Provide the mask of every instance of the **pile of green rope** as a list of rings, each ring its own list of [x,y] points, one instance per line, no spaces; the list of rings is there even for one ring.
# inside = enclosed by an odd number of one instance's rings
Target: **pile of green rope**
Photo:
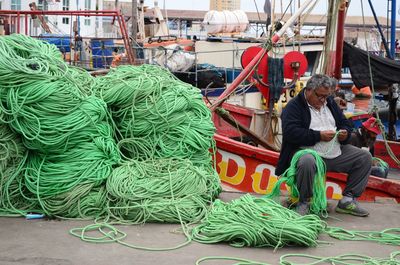
[[[198,221],[204,216],[206,207],[220,193],[221,189],[218,175],[212,166],[212,158],[210,150],[214,148],[215,144],[213,138],[215,128],[211,119],[211,113],[204,103],[200,90],[175,78],[170,72],[157,66],[149,65],[139,66],[122,66],[110,70],[107,75],[96,78],[94,88],[95,94],[106,102],[115,125],[116,137],[123,159],[128,161],[115,170],[107,182],[107,189],[113,204],[108,206],[111,218],[123,223],[162,222],[191,222]]]
[[[142,65],[138,66],[121,66],[112,70],[105,76],[96,79],[96,93],[108,104],[117,127],[119,144],[123,153],[127,158],[139,160],[146,160],[150,158],[188,158],[195,164],[211,164],[211,155],[209,150],[213,145],[213,137],[215,129],[211,119],[211,113],[204,103],[200,90],[177,79],[165,69],[150,65]]]
[[[209,243],[226,242],[235,247],[243,247],[247,246],[256,247],[272,247],[277,248],[285,246],[316,246],[319,233],[322,232],[327,224],[316,215],[310,215],[302,216],[282,206],[273,200],[266,198],[257,198],[247,194],[228,203],[216,200],[212,206],[211,210],[202,221],[201,224],[194,228],[192,232],[193,240],[202,243]]]
[[[0,127],[0,131],[6,141],[0,154],[4,158],[0,182],[0,215],[25,215],[30,212],[43,213],[50,217],[96,219],[123,223],[164,222],[193,222],[202,219],[210,203],[221,191],[218,175],[213,168],[210,149],[214,147],[213,136],[215,129],[211,120],[211,113],[204,103],[199,90],[174,78],[171,74],[155,66],[144,65],[139,67],[127,66],[112,70],[107,76],[95,79],[81,69],[68,66],[62,59],[62,55],[55,46],[23,35],[13,35],[0,38]],[[124,162],[121,158],[121,149],[124,155]]]
[[[113,220],[117,220],[122,223],[131,223],[135,224],[147,222],[166,222],[170,223],[185,222],[198,222],[203,218],[207,211],[208,206],[212,201],[220,192],[220,187],[216,173],[208,168],[200,167],[193,165],[191,161],[187,159],[156,159],[158,160],[138,161],[132,160],[115,169],[107,181],[107,190],[109,194],[111,204],[108,206],[110,216]]]
[[[12,194],[19,197],[2,206],[2,211],[25,214],[29,211],[19,211],[28,207],[19,204],[20,201],[26,200],[33,203],[35,212],[45,213],[49,216],[76,217],[85,218],[88,212],[95,217],[105,210],[96,211],[86,209],[99,209],[99,203],[93,197],[93,190],[97,194],[114,167],[120,160],[120,154],[113,137],[113,127],[106,121],[109,115],[106,104],[99,98],[88,95],[92,87],[87,85],[94,81],[88,73],[68,66],[62,59],[61,54],[55,46],[23,35],[12,35],[0,38],[0,102],[1,122],[19,135],[28,153],[24,162],[19,169],[19,173],[13,175],[0,187],[3,194]],[[106,196],[98,196],[103,199],[101,204],[105,205]]]
[[[37,209],[38,205],[35,201],[31,201],[21,195],[25,192],[20,189],[24,189],[23,180],[22,169],[25,163],[27,155],[26,149],[22,143],[21,139],[18,134],[12,131],[7,124],[0,123],[0,215],[11,215],[16,214],[21,211]]]
[[[307,149],[296,152],[291,161],[290,167],[286,170],[278,180],[269,195],[266,196],[269,198],[275,198],[280,195],[280,187],[284,182],[288,187],[291,197],[295,198],[299,198],[299,193],[296,182],[297,166],[298,161],[303,155],[307,154],[311,154],[315,159],[316,163],[316,172],[314,178],[313,191],[313,195],[312,202],[310,206],[310,212],[314,214],[321,215],[326,215],[327,202],[326,195],[326,166],[324,162],[317,152],[313,150]]]

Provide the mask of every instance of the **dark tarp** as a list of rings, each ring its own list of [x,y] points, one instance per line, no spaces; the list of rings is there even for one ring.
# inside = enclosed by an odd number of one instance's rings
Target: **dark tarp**
[[[349,67],[350,69],[352,80],[355,86],[361,88],[367,86],[371,86],[371,81],[369,73],[368,55],[367,52],[345,42],[343,49],[343,67]],[[382,88],[395,83],[400,83],[400,63],[394,60],[384,58],[370,53],[370,60],[374,86],[378,88]]]

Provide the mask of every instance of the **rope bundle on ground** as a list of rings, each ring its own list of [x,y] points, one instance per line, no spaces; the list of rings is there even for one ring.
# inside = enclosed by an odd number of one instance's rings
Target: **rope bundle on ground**
[[[92,80],[89,74],[75,68],[70,68],[62,59],[61,54],[55,46],[21,35],[13,35],[0,38],[0,95],[2,122],[9,125],[11,129],[19,134],[25,147],[30,151],[21,169],[22,179],[16,175],[12,177],[13,188],[18,182],[18,197],[4,206],[5,211],[20,213],[19,209],[27,209],[18,203],[24,199],[41,206],[35,211],[45,213],[50,216],[75,217],[86,217],[89,212],[96,217],[105,210],[99,208],[99,204],[93,195],[92,189],[98,193],[112,169],[120,161],[120,155],[113,137],[113,127],[105,120],[109,116],[106,104],[100,99],[85,93],[92,88],[88,85]],[[10,194],[10,180],[0,187],[4,193]],[[82,202],[93,203],[93,205],[86,205]],[[11,61],[12,67],[4,61]],[[100,204],[105,205],[105,199]],[[97,209],[96,214],[92,209]]]
[[[197,222],[203,218],[211,201],[219,194],[220,188],[218,180],[218,176],[215,171],[193,165],[191,161],[187,159],[156,159],[158,160],[138,161],[130,161],[115,169],[107,181],[107,189],[110,195],[110,202],[109,210],[111,218],[126,223],[163,222],[175,223],[180,221],[189,222]]]
[[[156,66],[122,67],[95,81],[86,71],[68,66],[55,46],[21,35],[12,35],[0,38],[0,122],[11,132],[16,132],[15,137],[21,137],[24,148],[29,150],[19,155],[19,148],[15,148],[21,163],[15,163],[15,173],[3,175],[0,183],[1,213],[25,214],[30,211],[66,218],[99,218],[127,223],[139,223],[147,221],[170,222],[187,222],[198,221],[205,213],[206,206],[220,193],[219,179],[212,166],[210,149],[214,144],[212,137],[215,130],[211,120],[211,113],[205,105],[199,90],[177,80],[169,73]],[[128,159],[140,159],[122,164],[108,180],[114,168],[121,162],[120,151],[114,139],[115,134]],[[107,103],[93,95],[93,88]],[[13,151],[15,144],[4,153]],[[126,183],[132,189],[127,191]]]
[[[106,76],[97,78],[96,83],[96,93],[103,98],[110,108],[119,133],[119,144],[126,157],[138,160],[146,160],[150,158],[187,158],[196,164],[210,164],[211,158],[209,150],[213,144],[213,136],[215,129],[211,119],[211,113],[204,103],[199,89],[193,87],[176,79],[166,70],[156,66],[144,65],[138,67],[132,66],[122,66],[112,70]]]
[[[275,248],[292,245],[305,246],[316,246],[319,233],[322,232],[326,224],[318,216],[314,215],[301,216],[295,212],[285,208],[273,200],[266,198],[257,198],[250,195],[245,195],[240,198],[227,203],[217,200],[214,203],[210,211],[203,220],[201,224],[193,229],[193,240],[203,243],[229,242],[229,244],[235,247],[242,247],[247,246],[258,247],[262,247],[266,246]]]
[[[31,211],[40,208],[36,201],[32,201],[27,198],[23,197],[26,189],[23,183],[24,180],[22,172],[27,156],[27,152],[19,136],[9,128],[7,124],[0,123],[0,215],[26,214],[26,211]]]

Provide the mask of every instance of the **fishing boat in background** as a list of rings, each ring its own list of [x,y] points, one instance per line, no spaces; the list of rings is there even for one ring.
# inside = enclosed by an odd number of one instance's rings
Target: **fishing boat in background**
[[[274,151],[241,142],[233,139],[240,138],[241,134],[235,127],[228,124],[218,116],[214,114],[214,123],[217,129],[215,136],[217,151],[215,156],[216,168],[222,182],[235,190],[260,194],[266,194],[270,193],[278,178],[274,173],[279,157],[279,152]],[[369,201],[377,201],[382,198],[392,198],[400,203],[400,181],[391,179],[386,179],[370,176],[367,187],[360,200]],[[326,181],[327,179],[327,198],[337,200],[342,197],[342,192],[345,186],[347,175],[342,173],[327,172]],[[221,106],[227,110],[239,122],[247,126],[251,125],[254,114],[254,110],[225,103]],[[377,145],[381,148],[375,151],[381,156],[381,150],[385,150],[381,141]],[[286,186],[282,186],[281,189],[286,191]]]
[[[217,144],[217,151],[216,155],[217,170],[222,181],[231,187],[238,190],[248,192],[253,192],[263,194],[270,192],[277,180],[277,176],[274,175],[275,167],[279,157],[279,152],[269,150],[233,140],[244,136],[241,134],[235,135],[235,123],[231,122],[222,116],[227,123],[224,124],[220,117],[214,116],[214,123],[217,129],[215,137]],[[380,197],[393,198],[400,203],[400,181],[388,179],[383,179],[372,176],[369,179],[367,187],[360,200],[372,201],[379,200]],[[344,0],[336,15],[338,16],[337,29],[338,33],[336,46],[329,51],[329,57],[325,59],[326,68],[324,72],[329,75],[340,78],[342,65],[343,43],[343,28],[346,9],[347,7]],[[211,109],[216,110],[235,88],[239,84],[250,76],[254,76],[255,66],[260,59],[265,55],[266,46],[257,53],[253,55],[251,62],[245,67],[243,71],[217,100],[212,104]],[[254,127],[254,111],[247,108],[242,108],[223,103],[222,108],[226,109],[236,122],[236,127],[248,127],[253,123]],[[344,187],[346,182],[346,175],[341,173],[327,172],[327,197],[333,199],[340,199]],[[389,145],[384,145],[382,141],[378,141],[376,153],[378,157],[388,160],[388,153],[386,149]],[[273,101],[267,100],[271,95],[269,91],[265,91],[265,84],[257,84],[257,86],[265,98],[267,103],[273,104]],[[250,134],[251,138],[257,142],[261,140],[261,144],[266,148],[271,147],[262,144],[262,140]],[[274,37],[279,38],[283,32],[279,31],[271,38],[274,42]],[[366,112],[363,117],[358,116],[357,119],[368,118],[370,115]],[[332,38],[330,43],[326,40],[327,45],[335,46]],[[231,130],[227,129],[227,126],[231,126]],[[287,189],[283,185],[280,189]],[[390,163],[391,166],[395,167],[394,163]],[[394,148],[398,145],[390,145]],[[304,5],[309,4],[309,2],[305,2]],[[248,132],[242,129],[242,132]]]

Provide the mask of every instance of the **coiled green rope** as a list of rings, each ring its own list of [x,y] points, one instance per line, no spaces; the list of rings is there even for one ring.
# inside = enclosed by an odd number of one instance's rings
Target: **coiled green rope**
[[[110,196],[110,203],[108,207],[110,218],[121,223],[130,224],[138,224],[146,222],[161,222],[176,223],[181,221],[186,222],[198,222],[203,218],[207,211],[207,207],[220,191],[219,178],[215,171],[193,165],[191,161],[187,159],[156,159],[158,160],[138,161],[130,161],[115,169],[112,174],[107,180],[107,190]]]
[[[327,202],[326,195],[326,167],[325,163],[315,150],[305,149],[296,152],[291,161],[290,167],[286,170],[278,180],[269,195],[266,196],[269,198],[275,198],[280,195],[280,188],[283,183],[287,184],[289,188],[290,195],[295,198],[299,198],[299,193],[296,182],[297,166],[298,161],[303,155],[307,154],[311,154],[315,159],[316,163],[316,171],[314,179],[313,190],[313,195],[312,202],[310,206],[310,212],[319,215],[326,215]]]
[[[316,246],[319,233],[323,230],[326,225],[318,216],[314,215],[301,216],[295,212],[285,208],[273,200],[266,198],[257,198],[250,195],[245,195],[228,203],[216,199],[210,211],[198,226],[194,228],[192,232],[193,240],[202,243],[209,243],[226,242],[235,247],[242,247],[246,246],[259,247],[272,247],[276,248],[295,245],[302,246]]]
[[[209,150],[214,145],[213,136],[216,131],[211,119],[211,113],[204,103],[199,89],[182,82],[173,77],[170,73],[160,67],[148,65],[136,66],[122,66],[112,70],[105,76],[96,79],[96,92],[109,106],[119,134],[119,145],[126,158],[138,160],[145,160],[155,158],[188,158],[195,164],[211,164],[211,156]]]
[[[205,215],[208,205],[215,196],[219,194],[220,186],[209,187],[215,182],[209,181],[216,177],[216,172],[208,172],[202,168],[196,167],[188,159],[159,159],[151,161],[129,161],[114,170],[113,174],[107,180],[107,189],[109,193],[108,212],[105,221],[89,225],[85,227],[72,229],[70,233],[84,241],[99,243],[115,242],[131,248],[146,250],[160,251],[176,249],[188,244],[191,240],[188,230],[187,224],[197,222]],[[177,246],[164,248],[146,247],[129,244],[123,241],[126,234],[111,224],[139,224],[145,222],[159,222],[180,223],[183,232],[187,239],[184,243]],[[87,235],[96,231],[100,236]]]
[[[372,158],[374,162],[375,160],[378,166],[379,167],[386,170],[387,169],[389,168],[388,163],[377,157],[374,157]]]
[[[0,114],[2,125],[8,126],[22,138],[22,143],[30,152],[18,166],[18,171],[8,175],[6,180],[3,176],[0,188],[6,197],[0,211],[22,214],[32,211],[54,216],[74,218],[87,218],[101,215],[105,212],[106,198],[105,188],[101,188],[112,169],[120,161],[120,154],[113,137],[113,128],[107,121],[109,115],[106,104],[100,99],[89,95],[93,81],[89,74],[76,68],[72,68],[63,62],[61,54],[54,45],[50,45],[38,40],[21,35],[13,35],[0,38],[0,54],[2,59],[0,63]]]
[[[213,136],[215,129],[211,120],[211,113],[205,105],[199,90],[174,78],[170,73],[156,66],[126,67],[118,68],[105,77],[96,80],[83,70],[68,66],[55,46],[23,35],[11,35],[0,39],[0,123],[21,138],[23,146],[29,150],[20,155],[20,161],[10,174],[2,176],[0,184],[1,196],[0,213],[15,213],[23,215],[31,211],[61,218],[96,218],[124,223],[140,223],[148,221],[169,222],[190,222],[198,220],[205,214],[205,209],[221,190],[218,177],[212,166],[210,149],[214,148]],[[113,170],[121,163],[121,154],[113,137],[118,140],[126,159],[135,158],[139,161],[131,162],[129,170],[122,165],[112,174]],[[125,183],[130,184],[136,190],[126,191]],[[106,102],[94,95],[101,95]],[[174,160],[166,162],[165,158]]]

